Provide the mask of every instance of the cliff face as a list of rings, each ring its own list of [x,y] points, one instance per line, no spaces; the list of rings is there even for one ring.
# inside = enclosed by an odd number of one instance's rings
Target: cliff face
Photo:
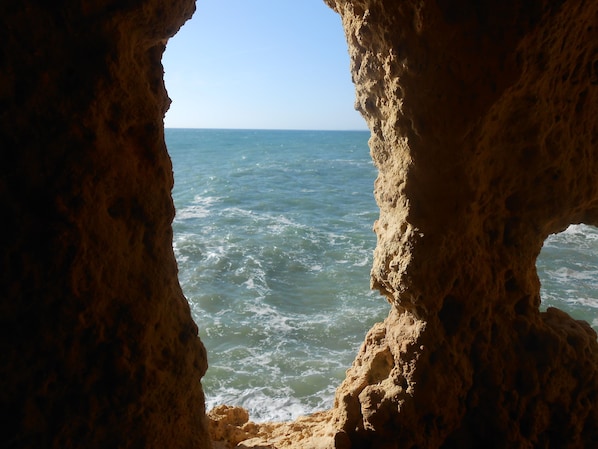
[[[596,157],[598,129],[598,5],[579,2],[490,2],[328,1],[341,14],[349,45],[358,106],[372,130],[371,154],[379,170],[375,193],[381,213],[374,227],[378,238],[371,283],[395,306],[384,324],[373,328],[336,396],[335,419],[351,441],[389,447],[590,447],[598,438],[598,415],[594,406],[598,387],[598,347],[593,329],[556,310],[539,313],[540,294],[535,262],[545,238],[572,223],[598,224],[598,161]]]
[[[598,345],[592,328],[554,309],[541,314],[535,261],[546,236],[578,221],[598,226],[598,158],[596,152],[598,105],[598,5],[594,2],[505,1],[325,0],[341,15],[349,44],[358,106],[371,127],[371,154],[380,172],[374,189],[380,209],[372,284],[394,305],[387,320],[372,328],[338,392],[333,410],[281,426],[243,424],[244,414],[223,408],[211,418],[220,438],[249,447],[591,447],[598,439]],[[157,0],[44,2],[29,0],[0,4],[0,202],[3,212],[1,283],[2,447],[210,447],[200,380],[208,364],[180,287],[172,247],[172,170],[164,144],[162,118],[168,104],[160,60],[166,41],[193,11],[192,0],[164,3]]]
[[[126,1],[44,2],[26,1],[0,3],[0,198],[2,217],[0,284],[2,337],[0,446],[7,448],[132,447],[188,448],[208,445],[200,379],[207,366],[206,355],[177,280],[177,270],[171,243],[174,210],[170,194],[174,177],[164,143],[162,117],[169,103],[162,81],[161,57],[165,42],[194,11],[193,1],[169,1],[167,11],[162,1]]]

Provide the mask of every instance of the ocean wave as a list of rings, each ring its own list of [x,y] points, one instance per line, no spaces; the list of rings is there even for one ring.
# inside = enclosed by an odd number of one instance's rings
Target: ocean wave
[[[220,197],[207,196],[207,197],[196,195],[190,205],[176,211],[174,221],[177,222],[191,219],[204,218],[210,215],[212,211],[212,206],[220,200]]]
[[[258,303],[249,303],[247,307],[247,311],[252,314],[251,319],[251,323],[259,323],[259,326],[264,329],[264,334],[273,335],[277,337],[281,333],[286,333],[293,330],[297,327],[292,318],[281,313],[273,307],[262,302]],[[271,334],[271,332],[275,332],[279,334]]]
[[[311,398],[312,405],[296,398],[290,388],[277,389],[276,391],[266,388],[255,387],[250,389],[240,388],[228,388],[221,391],[213,397],[206,391],[206,409],[210,409],[219,404],[226,404],[240,406],[248,410],[251,420],[255,422],[278,422],[293,421],[299,417],[313,413],[313,409],[322,409],[331,407],[331,397],[319,397]]]
[[[376,242],[370,226],[378,213],[371,193],[375,172],[367,147],[368,133],[292,133],[205,131],[188,132],[193,151],[171,148],[176,183],[173,194],[177,208],[174,224],[173,246],[179,266],[179,278],[210,358],[210,367],[203,380],[209,407],[224,403],[248,408],[254,420],[291,420],[301,415],[331,407],[336,386],[340,384],[371,322],[379,321],[387,314],[388,304],[369,294],[369,262]]]
[[[554,236],[563,235],[571,235],[582,236],[585,238],[593,239],[594,240],[598,239],[598,229],[594,226],[583,224],[573,224],[569,226],[565,230],[560,233]]]
[[[582,308],[585,309],[589,308],[594,309],[598,309],[598,298],[591,296],[585,296],[577,290],[566,289],[559,291],[557,295],[544,290],[543,299],[545,307],[551,306],[563,309],[569,312],[574,312],[578,309]]]
[[[598,270],[585,270],[583,265],[578,265],[573,268],[565,267],[560,267],[553,270],[547,269],[544,273],[554,281],[566,285],[572,282],[585,281],[595,284],[598,283]]]
[[[570,226],[566,229],[559,233],[551,235],[545,241],[544,246],[558,249],[567,248],[572,248],[578,250],[583,250],[585,249],[598,250],[598,228],[589,225],[581,224],[575,224]]]
[[[577,319],[583,319],[591,323],[595,326],[598,321],[595,314],[598,307],[598,237],[598,229],[584,224],[570,225],[564,232],[549,236],[536,263],[541,284],[541,296],[544,308],[550,306],[560,308],[569,313]]]

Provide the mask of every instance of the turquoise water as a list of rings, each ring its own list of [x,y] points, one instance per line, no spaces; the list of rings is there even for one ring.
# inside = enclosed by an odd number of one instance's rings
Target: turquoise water
[[[386,317],[389,307],[384,298],[369,289],[369,272],[376,240],[371,228],[378,215],[372,192],[376,171],[370,159],[368,145],[369,131],[271,131],[167,129],[166,137],[176,179],[173,194],[176,210],[173,245],[179,266],[179,277],[196,321],[200,324],[200,336],[208,350],[210,367],[203,381],[208,409],[219,404],[240,405],[248,409],[253,420],[287,420],[332,406],[334,394],[370,326]],[[573,226],[563,233],[549,238],[538,261],[545,305],[558,306],[598,327],[598,257],[598,234],[593,227]]]
[[[335,388],[341,381],[368,329],[387,315],[389,307],[384,298],[369,289],[369,273],[375,241],[372,225],[378,214],[372,192],[376,171],[369,156],[368,132],[167,130],[167,142],[173,162],[175,177],[174,199],[177,212],[174,224],[174,247],[180,270],[179,277],[196,321],[201,324],[200,335],[208,350],[210,367],[203,381],[208,408],[221,403],[242,405],[249,410],[253,420],[286,420],[319,409],[331,407]]]
[[[581,224],[582,225],[572,225],[566,230],[558,234],[550,236],[546,241],[536,264],[542,286],[541,290],[542,308],[551,307],[557,307],[569,313],[573,318],[587,321],[598,332],[598,228]]]

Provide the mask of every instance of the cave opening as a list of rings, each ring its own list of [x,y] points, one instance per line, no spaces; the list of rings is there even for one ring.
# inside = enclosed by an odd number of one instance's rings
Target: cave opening
[[[566,312],[575,319],[587,321],[598,332],[598,228],[583,224],[573,224],[563,231],[548,237],[536,262],[537,270],[541,283],[542,310],[551,307],[558,308]]]
[[[211,24],[206,33],[231,20],[228,7],[220,25],[210,2],[201,2],[192,20],[169,42],[164,58],[166,86],[173,103],[165,119],[166,142],[172,159],[175,182],[173,196],[176,210],[173,245],[179,269],[179,280],[199,328],[201,338],[208,351],[209,369],[202,381],[206,395],[206,409],[222,404],[246,407],[253,421],[283,421],[331,407],[335,390],[344,377],[367,330],[388,314],[388,303],[369,288],[369,274],[375,242],[372,226],[379,212],[372,194],[376,171],[368,152],[369,133],[361,116],[353,109],[354,88],[350,79],[348,54],[339,17],[320,0],[315,0],[293,13],[281,8],[285,23],[271,22],[272,28],[260,31],[289,47],[285,50],[298,59],[288,68],[298,74],[273,69],[270,64],[280,48],[260,49],[254,39],[246,35],[246,46],[222,47],[219,52],[195,44],[213,45],[200,28]],[[300,14],[316,14],[324,18],[311,21],[310,33],[322,38],[317,43],[290,41],[281,34],[303,23]],[[245,9],[242,24],[258,20]],[[188,67],[189,52],[195,54],[199,62]],[[277,88],[266,92],[258,78]],[[222,96],[222,89],[237,90],[230,96]],[[262,107],[257,107],[255,95],[261,95]],[[257,66],[249,63],[252,58],[261,61]],[[244,53],[254,53],[246,60]],[[306,99],[296,97],[300,91]],[[336,91],[339,84],[345,92]]]

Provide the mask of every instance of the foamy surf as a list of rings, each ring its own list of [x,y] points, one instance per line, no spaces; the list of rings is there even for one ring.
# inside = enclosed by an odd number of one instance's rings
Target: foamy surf
[[[372,193],[376,171],[369,157],[368,132],[236,131],[218,130],[165,130],[175,174],[174,199],[177,213],[173,226],[173,245],[179,266],[179,278],[208,351],[210,367],[203,381],[208,408],[224,403],[245,407],[255,421],[288,420],[331,407],[335,388],[340,384],[369,328],[388,314],[387,301],[369,289],[369,272],[376,240],[371,227],[379,215]],[[537,264],[542,287],[542,307],[558,307],[598,328],[598,231],[585,225],[575,225],[547,239]]]

